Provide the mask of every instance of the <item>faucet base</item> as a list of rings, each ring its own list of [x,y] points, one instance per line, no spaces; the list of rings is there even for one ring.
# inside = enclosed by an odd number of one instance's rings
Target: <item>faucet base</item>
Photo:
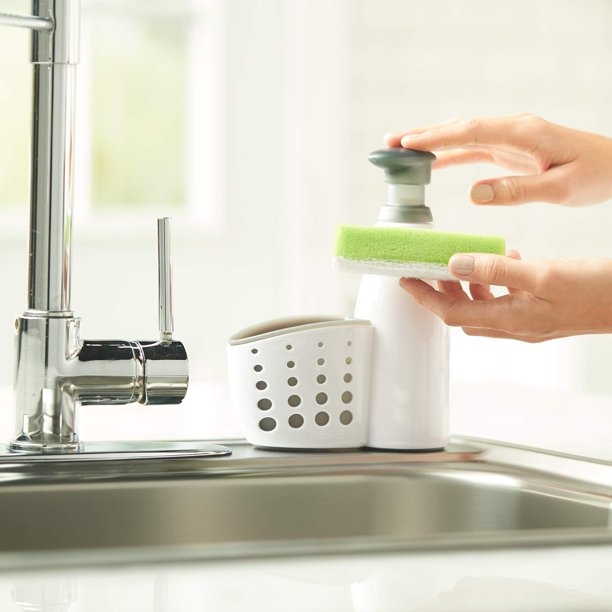
[[[41,455],[77,453],[82,452],[82,443],[78,442],[68,443],[39,443],[28,441],[13,440],[6,444],[7,451],[12,454],[26,454]],[[0,453],[2,452],[0,446]]]
[[[224,456],[232,453],[231,449],[225,446],[214,444],[208,442],[187,440],[183,441],[137,441],[130,441],[79,442],[77,450],[67,451],[64,444],[58,449],[52,450],[50,445],[36,445],[36,450],[32,444],[27,450],[18,446],[18,442],[12,441],[5,445],[0,445],[0,462],[14,462],[18,456],[20,462],[30,462],[103,461],[143,459],[171,459]]]

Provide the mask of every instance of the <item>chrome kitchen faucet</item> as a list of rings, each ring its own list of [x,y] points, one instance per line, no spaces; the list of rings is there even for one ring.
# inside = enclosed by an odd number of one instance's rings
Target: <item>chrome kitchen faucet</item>
[[[77,432],[77,409],[78,405],[139,403],[144,404],[179,404],[185,396],[188,385],[188,360],[183,344],[173,339],[170,250],[170,219],[158,219],[159,304],[160,338],[154,341],[102,340],[81,340],[80,319],[73,314],[70,304],[71,250],[74,170],[74,123],[76,68],[79,58],[80,0],[32,0],[32,16],[0,14],[0,24],[32,29],[32,61],[34,70],[28,282],[28,308],[16,322],[15,433],[7,448],[10,452],[44,454],[80,452],[85,450]],[[218,454],[223,447],[216,447],[196,454]]]

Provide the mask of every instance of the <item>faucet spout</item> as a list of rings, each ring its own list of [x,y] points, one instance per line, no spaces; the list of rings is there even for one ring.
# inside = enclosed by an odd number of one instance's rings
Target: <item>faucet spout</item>
[[[54,26],[51,30],[34,31],[32,35],[33,89],[30,208],[30,240],[28,274],[28,311],[71,314],[70,299],[72,215],[74,178],[74,144],[76,81],[76,70],[79,57],[79,34],[80,0],[33,0],[33,13],[40,18],[50,19]]]

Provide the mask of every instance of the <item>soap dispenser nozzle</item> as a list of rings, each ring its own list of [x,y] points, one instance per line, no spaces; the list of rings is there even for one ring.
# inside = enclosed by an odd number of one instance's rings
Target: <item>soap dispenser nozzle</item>
[[[425,204],[425,185],[430,183],[432,164],[436,158],[433,153],[426,151],[417,151],[400,147],[377,150],[371,153],[368,158],[371,163],[383,169],[385,173],[385,180],[388,186],[386,204],[382,206],[377,221],[399,223],[431,223],[433,219],[431,211]]]

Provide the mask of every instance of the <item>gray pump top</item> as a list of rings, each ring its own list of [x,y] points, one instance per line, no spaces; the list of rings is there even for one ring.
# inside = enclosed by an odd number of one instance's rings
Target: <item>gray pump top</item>
[[[402,223],[430,223],[432,219],[431,210],[424,204],[424,186],[430,183],[432,165],[436,157],[432,152],[407,149],[399,147],[378,150],[369,154],[368,158],[370,162],[384,170],[388,191],[387,202],[379,212],[378,221]]]

